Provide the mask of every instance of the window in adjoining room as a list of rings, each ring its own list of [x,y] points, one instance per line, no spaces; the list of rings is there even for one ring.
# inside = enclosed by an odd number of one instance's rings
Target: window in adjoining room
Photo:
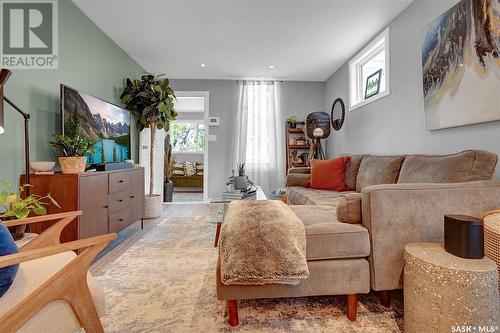
[[[203,122],[197,122],[193,121],[185,122],[176,122],[178,121],[170,123],[171,129],[170,127],[171,142],[173,150],[173,153],[203,153],[205,145],[205,130]]]
[[[368,45],[349,61],[349,110],[353,110],[385,96],[390,93],[390,61],[389,28],[387,28]]]

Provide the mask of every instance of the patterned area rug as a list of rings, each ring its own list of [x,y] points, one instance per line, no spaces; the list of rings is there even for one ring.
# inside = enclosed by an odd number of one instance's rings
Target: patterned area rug
[[[233,329],[228,325],[225,303],[217,300],[215,289],[215,272],[217,249],[212,247],[215,227],[207,221],[207,217],[189,218],[166,218],[147,233],[112,263],[96,274],[96,278],[103,287],[106,295],[106,314],[102,321],[106,332],[314,332],[401,332],[403,328],[402,302],[396,299],[391,308],[387,309],[380,305],[376,297],[372,294],[360,296],[357,322],[349,322],[345,316],[345,297],[321,297],[239,301],[240,327]]]

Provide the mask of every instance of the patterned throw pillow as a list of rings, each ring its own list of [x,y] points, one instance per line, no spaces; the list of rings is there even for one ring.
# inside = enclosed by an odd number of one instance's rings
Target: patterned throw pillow
[[[204,174],[204,164],[202,163],[196,163],[196,175],[198,175],[203,176]]]
[[[173,169],[173,175],[183,176],[185,175],[184,170],[183,164],[175,163]]]
[[[186,161],[181,164],[183,164],[184,172],[185,176],[193,176],[196,174],[196,170],[195,163],[187,161]]]

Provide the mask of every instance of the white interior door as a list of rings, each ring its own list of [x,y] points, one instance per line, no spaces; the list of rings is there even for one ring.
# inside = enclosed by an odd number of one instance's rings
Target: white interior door
[[[165,130],[156,130],[154,161],[154,172],[153,176],[154,186],[154,194],[161,194],[163,199],[164,166],[164,146]],[[140,140],[139,163],[141,166],[145,168],[145,191],[146,195],[149,194],[149,188],[150,174],[149,170],[150,160],[150,128],[145,128],[140,134]]]

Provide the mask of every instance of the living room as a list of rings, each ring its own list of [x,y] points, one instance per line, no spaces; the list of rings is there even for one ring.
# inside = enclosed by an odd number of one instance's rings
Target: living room
[[[498,332],[500,323],[499,279],[500,251],[500,145],[500,4],[497,0],[251,1],[57,0],[25,1],[1,0],[0,156],[0,332],[422,332]]]

